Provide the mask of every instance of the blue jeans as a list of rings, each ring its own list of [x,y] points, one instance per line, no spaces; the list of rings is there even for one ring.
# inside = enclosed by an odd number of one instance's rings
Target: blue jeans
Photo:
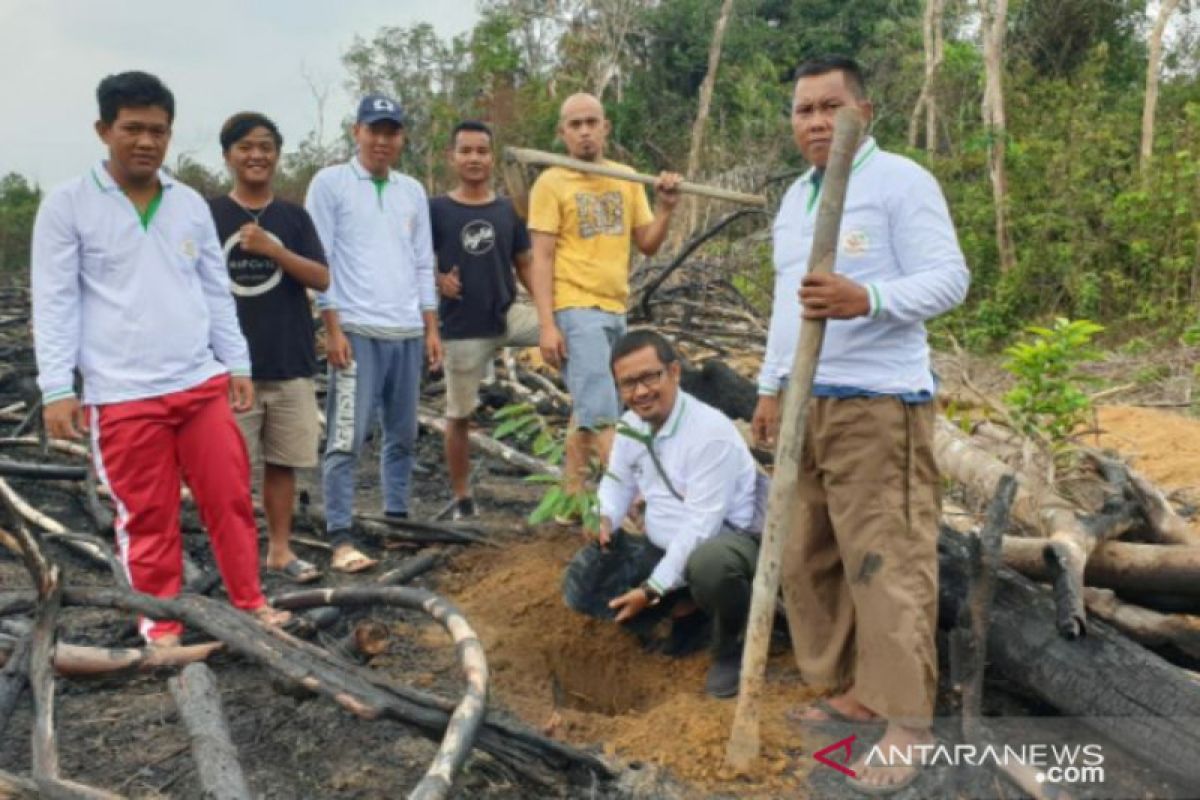
[[[330,369],[326,409],[327,437],[323,463],[323,486],[327,530],[334,547],[352,540],[351,534],[356,465],[365,440],[376,419],[382,422],[381,475],[386,513],[407,512],[417,430],[417,410],[424,353],[422,338],[382,340],[347,332],[353,355],[353,363],[344,370]]]

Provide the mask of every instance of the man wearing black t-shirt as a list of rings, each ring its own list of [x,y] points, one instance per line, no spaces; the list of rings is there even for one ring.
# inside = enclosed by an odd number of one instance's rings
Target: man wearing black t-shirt
[[[464,121],[452,132],[450,160],[460,183],[446,195],[430,199],[433,244],[437,260],[437,279],[440,296],[439,312],[446,376],[446,417],[445,450],[454,499],[453,519],[457,520],[476,515],[469,488],[468,418],[478,403],[478,387],[498,348],[509,346],[536,346],[539,341],[536,311],[529,305],[514,302],[517,292],[513,272],[528,289],[531,263],[529,235],[510,200],[497,197],[490,187],[494,161],[491,130],[482,122]]]
[[[235,181],[230,195],[210,200],[210,206],[227,261],[240,324],[249,346],[256,401],[250,410],[237,415],[253,463],[261,461],[264,467],[262,495],[269,533],[266,567],[299,583],[308,583],[320,577],[315,566],[297,557],[290,547],[296,468],[317,466],[318,417],[313,376],[317,370],[313,321],[306,289],[325,290],[330,282],[322,246],[311,218],[303,207],[273,197],[272,183],[283,139],[273,121],[260,114],[247,112],[234,115],[224,125],[219,136],[225,159]]]

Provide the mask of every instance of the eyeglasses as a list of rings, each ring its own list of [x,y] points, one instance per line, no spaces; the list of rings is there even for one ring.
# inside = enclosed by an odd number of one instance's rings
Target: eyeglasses
[[[623,379],[617,382],[617,386],[621,393],[626,394],[633,394],[639,385],[644,386],[648,390],[654,390],[661,382],[666,373],[666,368],[661,368],[656,370],[646,372],[639,375]]]

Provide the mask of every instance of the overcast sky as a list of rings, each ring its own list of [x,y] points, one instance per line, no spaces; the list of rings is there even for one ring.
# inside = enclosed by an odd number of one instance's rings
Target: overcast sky
[[[358,34],[368,38],[382,26],[405,26],[426,20],[445,37],[470,29],[478,15],[472,0],[158,0],[0,0],[0,175],[18,171],[47,188],[85,169],[104,153],[91,127],[97,115],[94,90],[102,76],[131,68],[157,73],[176,95],[177,113],[169,162],[183,151],[210,165],[221,163],[217,134],[224,119],[238,110],[257,109],[274,118],[292,145],[316,125],[316,105],[302,72],[331,89],[326,124],[334,125],[350,112],[354,101],[343,87],[347,74],[339,59]]]

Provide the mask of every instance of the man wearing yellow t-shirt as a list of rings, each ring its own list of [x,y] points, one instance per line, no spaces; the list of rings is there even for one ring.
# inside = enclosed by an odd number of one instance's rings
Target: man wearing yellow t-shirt
[[[606,462],[620,408],[609,365],[612,345],[624,334],[631,243],[647,256],[656,254],[666,237],[671,215],[678,202],[680,175],[663,171],[655,185],[657,208],[652,214],[643,186],[635,183],[554,167],[542,172],[531,191],[528,227],[533,241],[532,290],[539,317],[542,358],[562,370],[572,398],[574,426],[565,443],[564,484],[568,492],[579,491],[592,453]],[[599,99],[589,94],[576,94],[566,99],[561,108],[557,132],[572,158],[627,169],[603,158],[604,145],[611,128]]]

